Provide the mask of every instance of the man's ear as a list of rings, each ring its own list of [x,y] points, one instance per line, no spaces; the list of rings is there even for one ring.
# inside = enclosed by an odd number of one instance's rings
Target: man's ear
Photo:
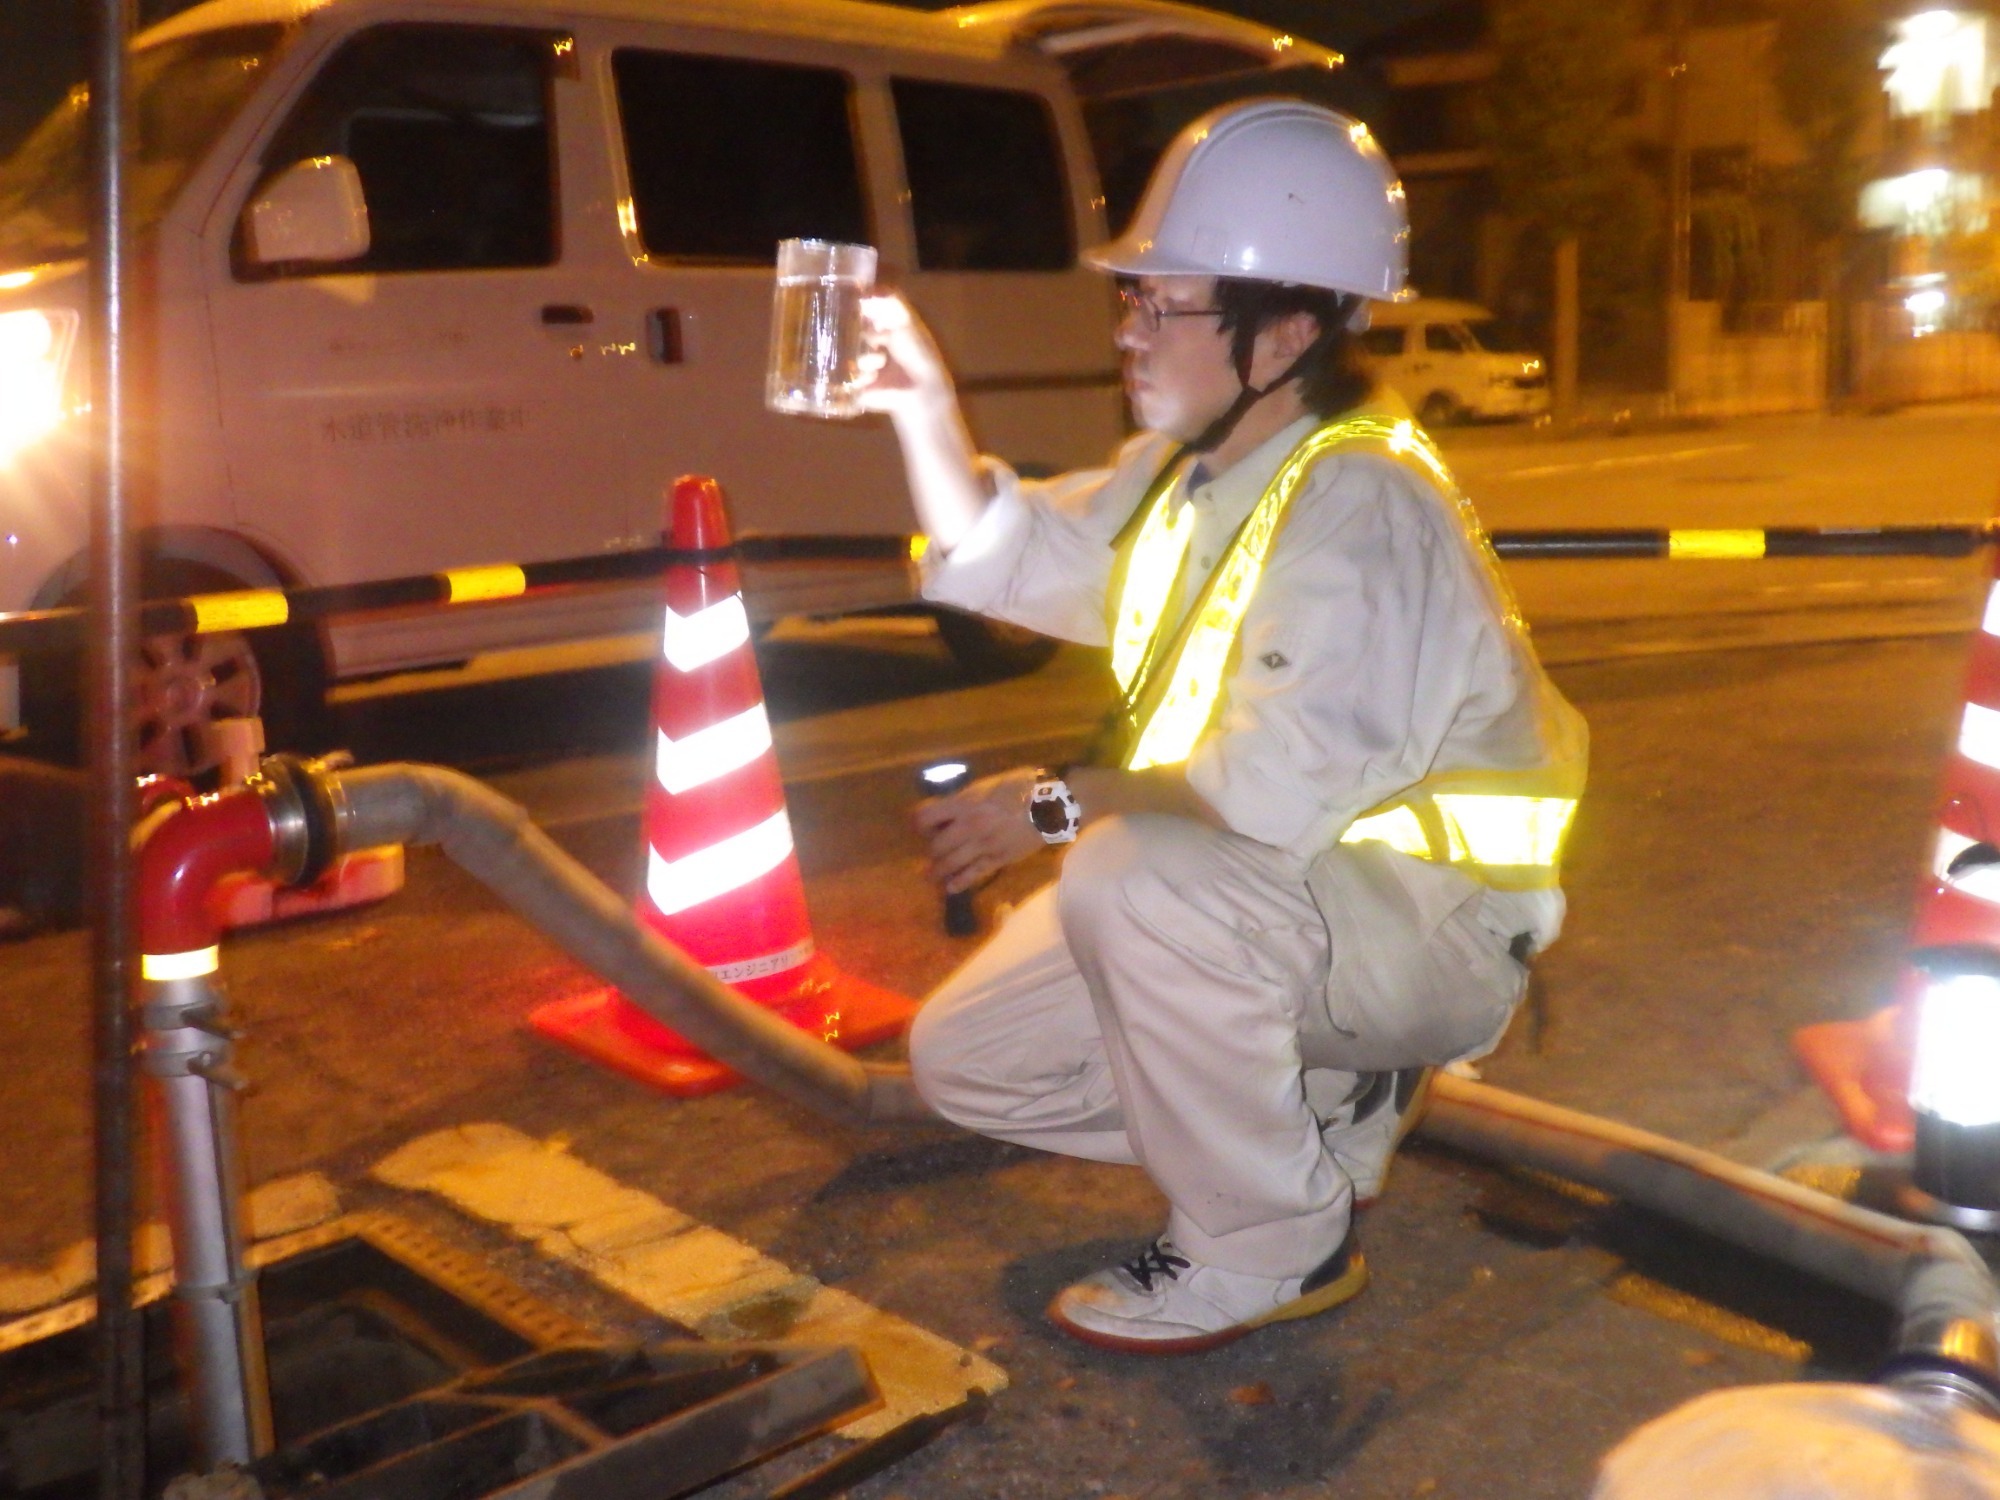
[[[1281,376],[1291,365],[1321,335],[1320,323],[1309,313],[1296,310],[1266,325],[1256,337],[1253,367],[1253,383],[1260,386]]]

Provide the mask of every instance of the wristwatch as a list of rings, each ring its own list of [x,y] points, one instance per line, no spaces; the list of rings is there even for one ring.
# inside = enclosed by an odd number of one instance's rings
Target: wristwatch
[[[1065,778],[1066,767],[1038,769],[1027,803],[1027,819],[1046,844],[1054,845],[1066,844],[1075,840],[1082,822],[1082,811]]]

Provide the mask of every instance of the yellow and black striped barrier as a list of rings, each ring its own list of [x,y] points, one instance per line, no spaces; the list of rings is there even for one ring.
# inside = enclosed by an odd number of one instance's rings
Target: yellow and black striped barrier
[[[515,598],[528,593],[657,577],[672,563],[715,561],[725,557],[744,562],[845,561],[897,561],[913,557],[916,550],[907,536],[754,536],[706,553],[662,546],[527,563],[490,564],[352,584],[242,590],[146,600],[141,607],[140,632],[144,635],[200,634],[265,629],[341,616],[400,609],[440,608]],[[79,606],[0,614],[0,653],[18,653],[76,644],[86,610]]]
[[[2000,538],[1995,522],[1968,526],[1681,529],[1586,529],[1500,531],[1490,534],[1497,555],[1508,560],[1588,559],[1745,560],[1772,558],[1894,557],[1899,556],[1964,557]]]
[[[751,536],[715,552],[693,553],[664,546],[530,563],[485,565],[351,584],[244,590],[147,600],[141,607],[140,631],[149,636],[265,629],[341,616],[406,608],[443,608],[513,598],[532,592],[651,578],[673,563],[711,561],[726,557],[752,563],[815,561],[883,562],[916,558],[924,550],[921,536]],[[1496,531],[1489,538],[1503,560],[1741,560],[1793,557],[1965,557],[2000,538],[2000,522],[1974,525],[1911,527],[1674,529],[1573,529]],[[0,653],[14,654],[75,644],[80,638],[84,609],[68,608],[0,614]]]

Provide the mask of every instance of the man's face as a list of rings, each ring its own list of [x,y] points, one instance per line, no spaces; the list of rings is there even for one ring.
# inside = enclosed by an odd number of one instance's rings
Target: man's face
[[[1221,331],[1214,300],[1215,278],[1208,276],[1143,276],[1133,285],[1115,341],[1124,353],[1125,390],[1139,425],[1186,443],[1199,435],[1235,401],[1241,388],[1231,361],[1231,339]]]

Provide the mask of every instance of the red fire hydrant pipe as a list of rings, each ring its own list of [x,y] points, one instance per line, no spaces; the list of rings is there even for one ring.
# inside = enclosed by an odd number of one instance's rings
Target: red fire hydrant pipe
[[[268,781],[258,789],[242,788],[156,807],[137,832],[144,1043],[142,1065],[154,1087],[159,1135],[169,1166],[166,1205],[173,1249],[177,1311],[187,1351],[193,1437],[202,1469],[250,1462],[272,1448],[272,1422],[256,1280],[245,1264],[246,1231],[234,1095],[242,1084],[232,1066],[233,1038],[218,977],[220,928],[208,905],[218,881],[237,872],[267,872],[280,862],[279,829],[286,804]]]
[[[183,801],[177,810],[150,824],[139,854],[140,927],[142,953],[149,958],[204,950],[218,944],[221,929],[208,910],[208,898],[221,877],[241,871],[261,871],[276,858],[276,839],[264,799],[245,788]]]

